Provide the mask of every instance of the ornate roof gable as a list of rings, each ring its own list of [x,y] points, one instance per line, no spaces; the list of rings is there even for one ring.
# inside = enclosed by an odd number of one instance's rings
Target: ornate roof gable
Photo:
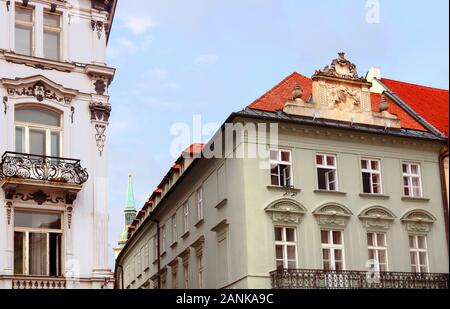
[[[32,76],[24,78],[8,79],[4,78],[0,80],[3,85],[7,89],[9,97],[24,97],[33,98],[39,102],[43,102],[45,100],[50,100],[65,105],[70,105],[74,97],[78,95],[79,91],[74,89],[66,88],[64,86],[60,85],[41,75]]]

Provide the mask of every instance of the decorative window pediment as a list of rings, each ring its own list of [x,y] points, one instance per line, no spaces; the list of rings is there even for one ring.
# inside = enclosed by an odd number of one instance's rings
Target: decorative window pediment
[[[289,199],[281,199],[272,203],[264,209],[270,216],[271,214],[272,220],[276,223],[288,223],[299,224],[303,215],[307,212],[306,208],[299,203],[293,200]]]
[[[432,224],[436,221],[436,218],[430,213],[424,210],[419,209],[415,209],[408,212],[401,217],[401,222],[406,224],[406,227],[409,232],[430,232]]]
[[[316,217],[320,226],[331,227],[345,227],[346,222],[348,218],[352,216],[353,214],[347,207],[341,204],[335,203],[328,203],[318,207],[312,214]]]
[[[74,89],[65,88],[64,86],[60,85],[41,75],[32,76],[24,78],[8,79],[4,78],[0,80],[3,85],[7,89],[9,97],[34,97],[38,102],[42,102],[45,100],[50,100],[65,105],[70,105],[74,97],[78,95],[79,91]]]
[[[395,220],[396,216],[392,212],[386,208],[382,206],[372,206],[362,211],[358,217],[363,221],[365,228],[370,229],[378,229],[385,230],[389,229],[391,222]]]

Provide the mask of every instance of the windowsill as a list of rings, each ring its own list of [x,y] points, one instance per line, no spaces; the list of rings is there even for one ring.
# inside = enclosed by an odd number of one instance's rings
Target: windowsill
[[[174,242],[170,245],[171,250],[172,249],[174,248],[177,247],[178,243],[177,241],[176,241]]]
[[[280,186],[268,185],[267,188],[268,190],[275,191],[290,191],[296,193],[302,192],[301,191],[301,189],[293,187],[286,187]]]
[[[139,274],[137,277],[137,279],[140,279],[142,276],[142,274]]]
[[[325,190],[317,189],[319,190],[314,190],[315,193],[321,193],[332,194],[343,195],[347,195],[347,193],[345,192],[337,191]]]
[[[165,251],[161,253],[160,257],[162,258],[166,256],[167,254],[167,252]]]
[[[71,63],[52,60],[44,58],[41,58],[33,56],[23,55],[12,52],[5,52],[4,55],[6,60],[10,62],[31,66],[40,69],[54,69],[60,71],[66,72],[70,72],[75,69],[75,65]]]
[[[156,265],[158,263],[158,259],[156,259],[151,263],[154,265]]]
[[[144,273],[148,272],[150,268],[151,267],[148,267],[144,269]]]
[[[360,193],[359,195],[360,197],[369,198],[374,198],[389,199],[390,197],[390,196],[382,194],[378,194],[364,193]]]
[[[430,198],[418,197],[413,197],[403,196],[401,199],[404,201],[412,201],[425,202],[429,202],[430,200]]]
[[[226,198],[224,199],[218,203],[215,207],[215,208],[219,210],[220,209],[224,207],[227,203],[228,200]]]
[[[184,233],[181,237],[181,238],[186,239],[190,234],[190,232],[188,231]]]
[[[134,280],[132,281],[131,281],[130,285],[132,285],[137,281]]]
[[[204,219],[200,219],[194,226],[197,228],[198,228],[204,224]]]

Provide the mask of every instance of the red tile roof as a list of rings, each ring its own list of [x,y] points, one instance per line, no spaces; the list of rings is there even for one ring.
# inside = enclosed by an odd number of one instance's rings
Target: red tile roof
[[[421,116],[439,130],[447,136],[449,131],[449,94],[448,90],[441,89],[403,82],[382,78],[381,81],[386,86]]]
[[[429,131],[419,123],[408,113],[402,108],[392,100],[386,96],[385,97],[387,100],[389,107],[388,112],[397,116],[401,120],[401,124],[402,128],[414,130],[425,131]],[[372,111],[378,112],[379,103],[381,99],[381,94],[371,93],[371,101]]]
[[[384,79],[381,81],[395,93],[420,115],[447,135],[448,135],[448,90],[444,90],[416,85]],[[275,112],[283,109],[285,102],[292,98],[292,91],[297,83],[303,88],[303,100],[307,101],[312,92],[312,80],[296,72],[294,72],[262,96],[249,105],[247,108],[264,111]],[[401,122],[402,128],[423,131],[428,131],[410,115],[393,101],[387,98],[389,103],[389,112],[398,116]],[[377,111],[379,101],[381,96],[378,94],[371,93],[371,102],[373,111]],[[433,106],[432,110],[427,106]]]
[[[200,154],[203,149],[205,145],[206,144],[198,143],[193,143],[184,150],[183,153],[196,154]]]
[[[258,110],[276,112],[274,111],[282,110],[287,100],[292,99],[293,91],[296,84],[299,84],[303,90],[303,100],[306,101],[312,92],[312,80],[296,72],[294,72],[258,99],[256,100],[247,107]]]

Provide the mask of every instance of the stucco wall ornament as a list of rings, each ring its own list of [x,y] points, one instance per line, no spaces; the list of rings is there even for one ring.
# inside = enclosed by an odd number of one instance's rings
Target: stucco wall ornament
[[[329,95],[328,96],[329,108],[334,109],[338,109],[339,111],[350,112],[362,112],[361,105],[360,93],[349,88],[341,85],[328,85],[328,91]]]
[[[265,212],[271,216],[273,222],[278,223],[299,224],[302,218],[307,211],[305,207],[293,200],[285,198],[280,200],[275,201],[265,208]]]
[[[340,227],[344,228],[348,218],[353,215],[351,211],[346,207],[337,203],[327,203],[317,208],[313,213],[317,220],[320,226],[331,227]]]
[[[104,150],[106,143],[106,131],[109,123],[108,123],[110,115],[112,108],[110,104],[106,103],[96,102],[92,102],[89,106],[91,113],[91,121],[94,125],[95,133],[95,138],[97,147],[101,157]]]
[[[362,221],[366,229],[373,230],[373,229],[378,230],[386,230],[390,228],[390,224],[394,221],[396,217],[391,211],[384,207],[380,206],[374,206],[366,209],[358,216]]]
[[[364,77],[359,77],[357,71],[356,65],[345,59],[345,52],[340,52],[337,59],[332,60],[332,64],[325,66],[324,70],[316,70],[314,75],[322,75],[332,77],[345,78],[364,81]]]
[[[12,202],[7,202],[5,206],[6,210],[7,218],[7,224],[10,225],[12,216],[12,204],[13,206]]]
[[[78,90],[66,88],[61,85],[56,83],[41,75],[38,75],[25,78],[7,79],[1,79],[1,83],[7,88],[8,95],[10,98],[15,97],[34,97],[38,102],[42,102],[45,100],[51,100],[61,104],[70,105],[74,97],[78,95]]]
[[[7,114],[7,110],[8,106],[7,105],[8,101],[8,97],[6,96],[4,96],[3,99],[4,108],[4,112],[5,116]]]
[[[436,219],[432,214],[424,210],[417,209],[408,212],[401,218],[401,222],[405,223],[408,231],[413,232],[417,232],[428,233],[431,229],[432,226]]]
[[[91,26],[93,31],[97,31],[98,40],[99,38],[100,40],[103,32],[104,26],[104,22],[100,21],[91,20]]]
[[[38,204],[38,205],[42,205],[47,202],[49,203],[56,204],[63,203],[65,202],[64,198],[60,197],[58,197],[52,198],[51,196],[40,190],[33,193],[25,195],[26,194],[21,193],[17,193],[14,197],[23,201],[28,201],[32,200]]]

